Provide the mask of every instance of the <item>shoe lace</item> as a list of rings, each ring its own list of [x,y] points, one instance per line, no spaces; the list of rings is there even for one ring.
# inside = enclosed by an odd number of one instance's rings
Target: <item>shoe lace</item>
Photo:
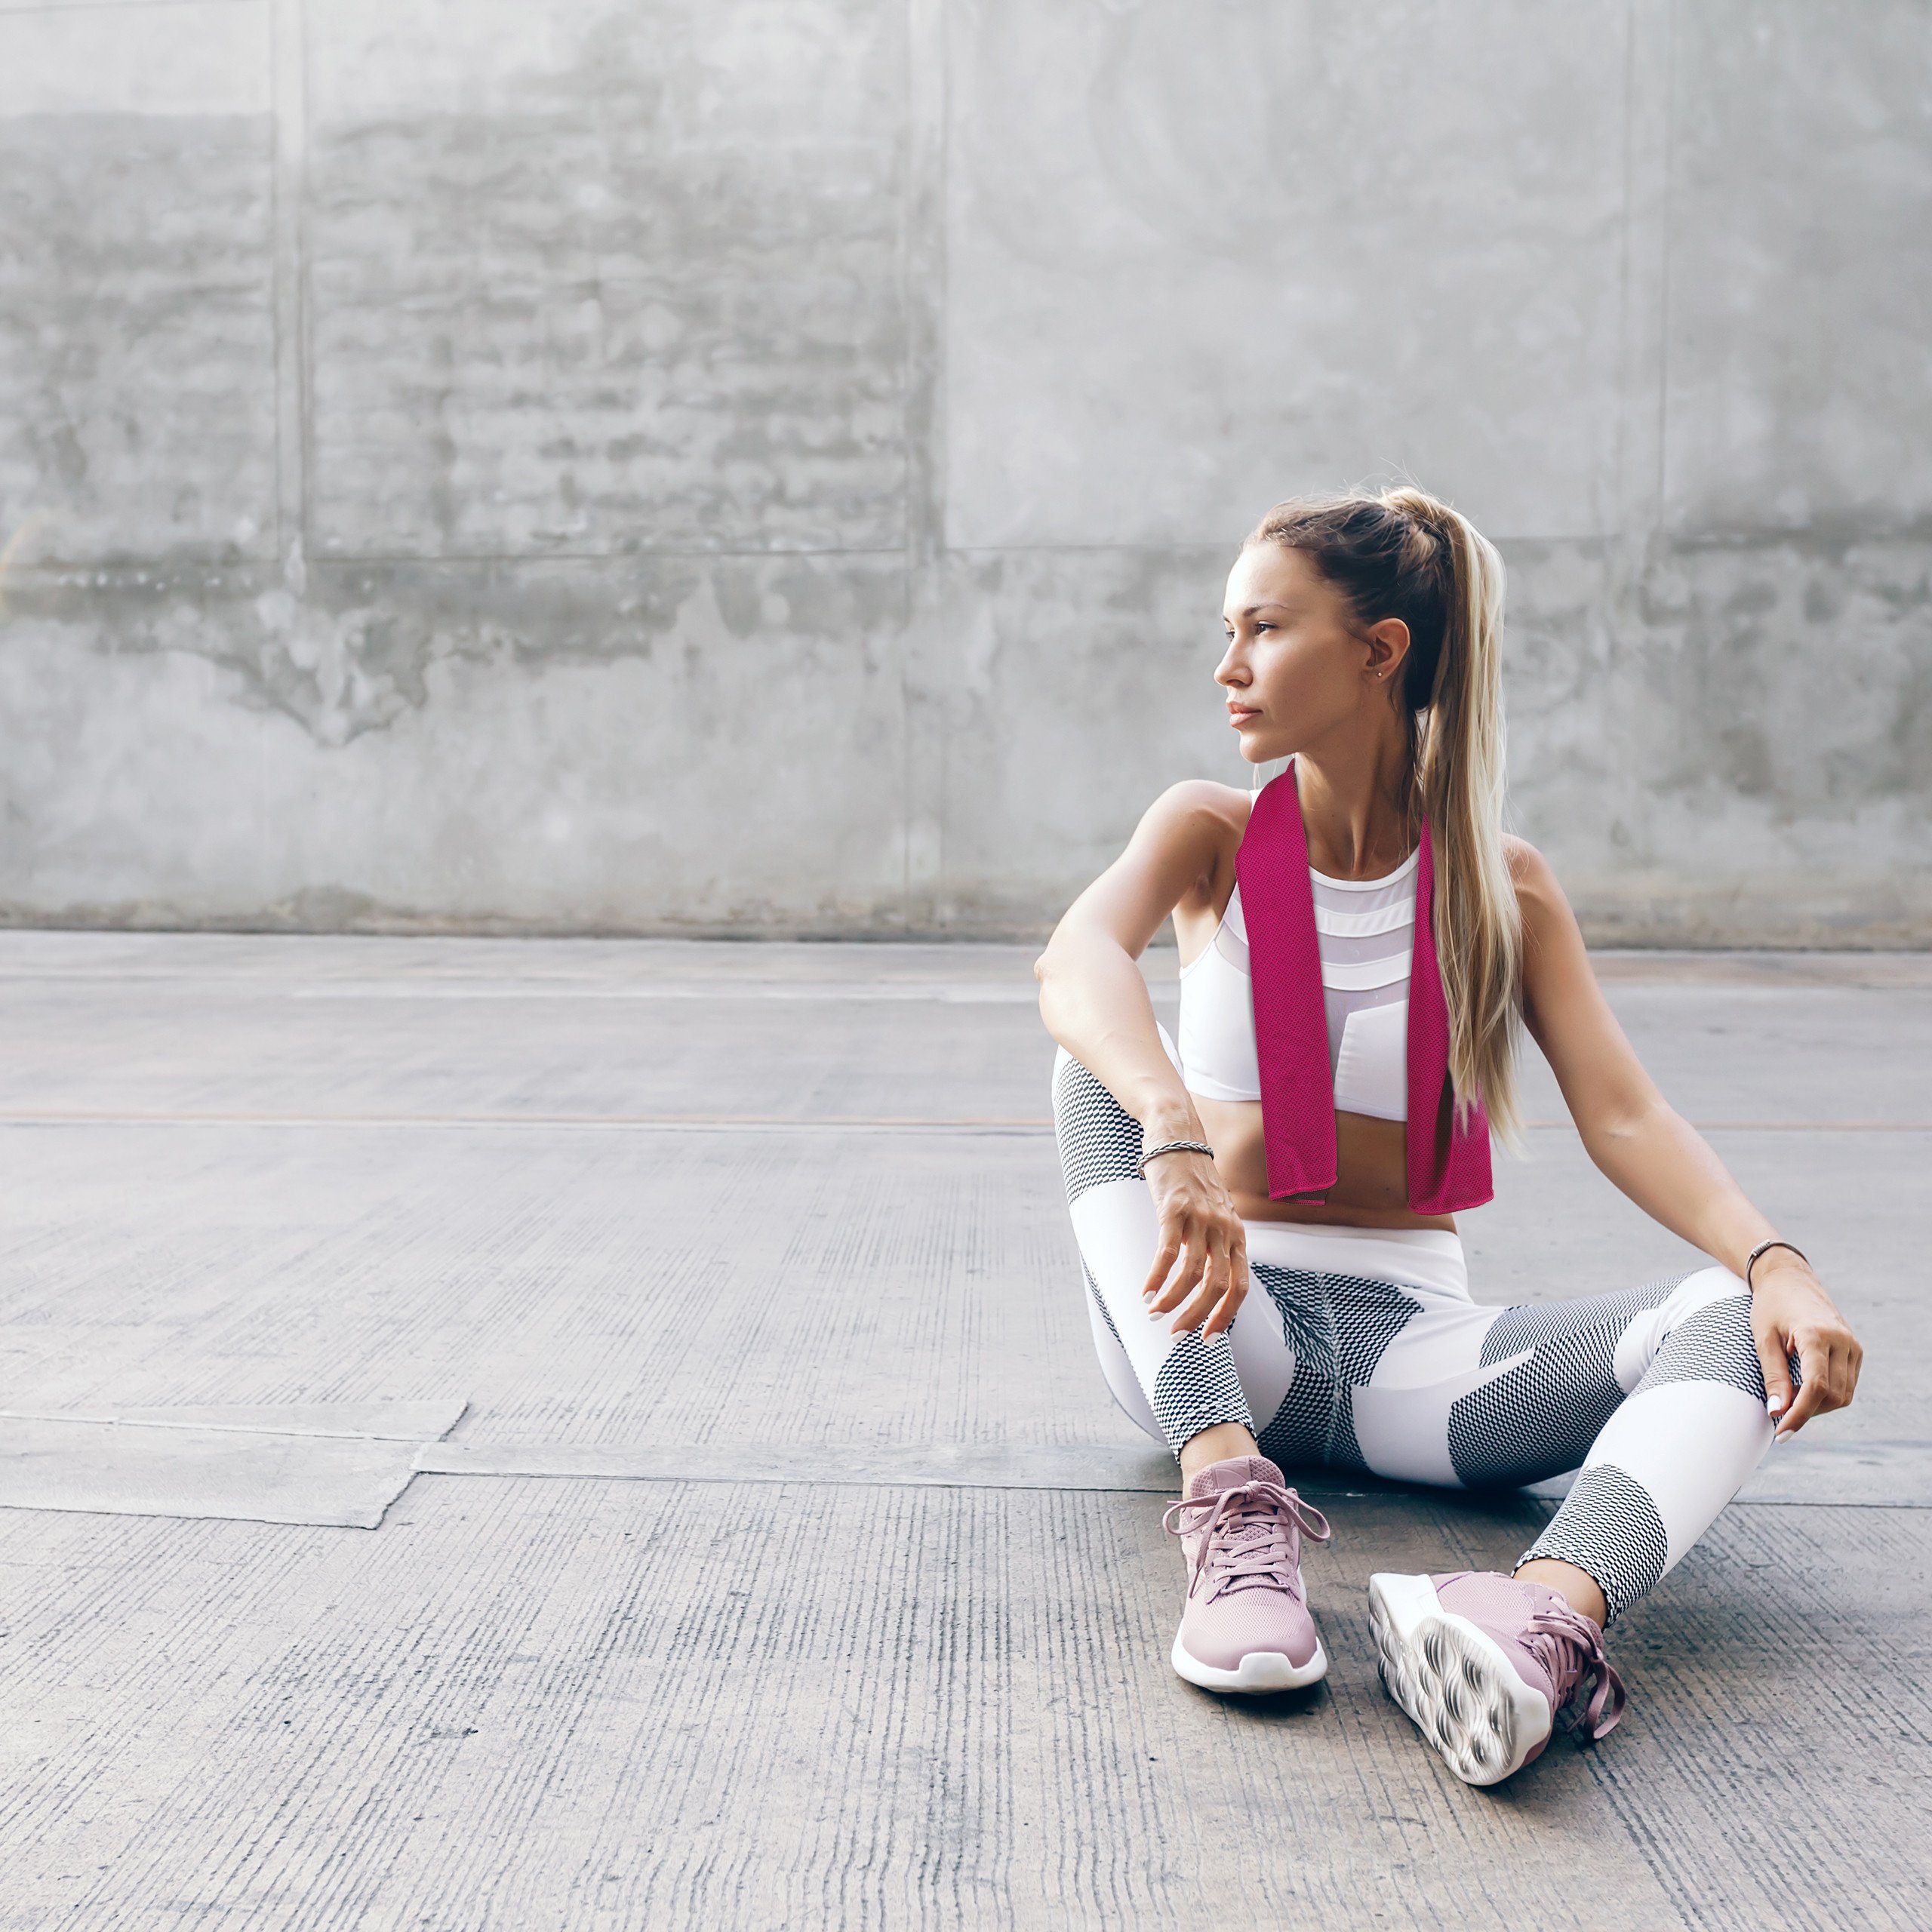
[[[1296,1578],[1297,1527],[1323,1543],[1332,1534],[1326,1518],[1293,1488],[1258,1477],[1204,1496],[1183,1499],[1168,1506],[1162,1518],[1164,1529],[1177,1536],[1203,1531],[1189,1573],[1189,1594],[1205,1569],[1211,1573],[1208,1601],[1226,1590],[1266,1584],[1293,1588]],[[1189,1512],[1204,1512],[1204,1518],[1186,1521]]]
[[[1620,1718],[1626,1700],[1622,1678],[1607,1659],[1601,1629],[1591,1620],[1566,1604],[1541,1607],[1531,1615],[1525,1628],[1524,1642],[1549,1673],[1559,1709],[1565,1706],[1587,1678],[1595,1678],[1595,1687],[1582,1718],[1571,1726],[1580,1744],[1606,1736]],[[1610,1715],[1599,1723],[1607,1703]]]

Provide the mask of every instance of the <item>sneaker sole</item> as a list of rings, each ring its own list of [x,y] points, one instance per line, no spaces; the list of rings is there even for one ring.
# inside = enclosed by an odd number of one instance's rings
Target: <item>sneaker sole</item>
[[[1204,1664],[1185,1650],[1177,1632],[1171,1654],[1172,1666],[1183,1678],[1204,1689],[1251,1694],[1268,1694],[1303,1687],[1326,1675],[1329,1660],[1318,1636],[1313,1656],[1298,1666],[1284,1653],[1263,1651],[1246,1653],[1237,1669],[1229,1670]]]
[[[1468,1619],[1444,1610],[1427,1577],[1382,1573],[1370,1577],[1371,1623],[1381,1682],[1457,1777],[1472,1786],[1491,1786],[1515,1774],[1540,1749],[1550,1735],[1553,1717],[1547,1700],[1522,1681],[1500,1646]]]

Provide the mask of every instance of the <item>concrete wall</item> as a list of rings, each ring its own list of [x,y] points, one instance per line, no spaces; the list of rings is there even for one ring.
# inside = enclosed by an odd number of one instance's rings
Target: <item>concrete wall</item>
[[[1922,0],[1577,0],[1300,5],[1280,0],[77,0],[0,8],[1,918],[63,924],[986,934],[1043,931],[1168,781],[1192,773],[1244,780],[1212,688],[1223,582],[1240,534],[1279,496],[1407,472],[1474,516],[1509,560],[1513,823],[1547,851],[1596,939],[1925,945],[1932,937],[1925,834],[1932,789],[1931,42]]]

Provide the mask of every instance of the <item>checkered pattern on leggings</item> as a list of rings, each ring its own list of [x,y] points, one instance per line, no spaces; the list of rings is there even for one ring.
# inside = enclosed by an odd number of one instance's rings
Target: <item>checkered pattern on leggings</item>
[[[1332,1468],[1464,1488],[1514,1487],[1577,1471],[1574,1485],[1542,1533],[1516,1558],[1560,1557],[1597,1579],[1614,1622],[1683,1556],[1761,1460],[1773,1434],[1743,1282],[1726,1268],[1707,1266],[1614,1293],[1497,1308],[1401,1281],[1253,1262],[1249,1293],[1227,1333],[1169,1334],[1172,1315],[1149,1315],[1139,1294],[1158,1251],[1158,1227],[1147,1184],[1137,1174],[1141,1129],[1093,1074],[1062,1049],[1055,1061],[1052,1097],[1062,1168],[1109,1383],[1145,1395],[1128,1411],[1175,1455],[1189,1436],[1218,1422],[1241,1421],[1284,1469]]]

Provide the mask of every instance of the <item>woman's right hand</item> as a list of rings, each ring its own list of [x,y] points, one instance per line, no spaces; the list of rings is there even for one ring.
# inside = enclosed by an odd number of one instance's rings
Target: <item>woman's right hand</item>
[[[1204,1338],[1227,1330],[1249,1287],[1244,1225],[1211,1157],[1182,1150],[1155,1156],[1143,1170],[1158,1214],[1161,1245],[1142,1295],[1150,1315],[1180,1311],[1169,1331],[1177,1334],[1200,1324]],[[1168,1280],[1178,1260],[1183,1264]]]

